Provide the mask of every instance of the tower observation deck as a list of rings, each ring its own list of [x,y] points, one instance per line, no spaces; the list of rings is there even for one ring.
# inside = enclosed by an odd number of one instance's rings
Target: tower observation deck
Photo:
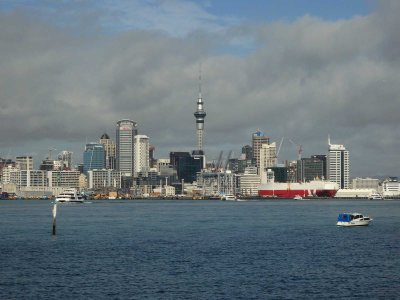
[[[203,137],[204,125],[204,121],[206,114],[206,113],[203,108],[203,102],[201,92],[201,74],[200,72],[199,79],[199,96],[197,100],[197,109],[194,113],[194,115],[196,120],[196,124],[197,144],[197,149],[200,153],[204,153],[203,148]]]

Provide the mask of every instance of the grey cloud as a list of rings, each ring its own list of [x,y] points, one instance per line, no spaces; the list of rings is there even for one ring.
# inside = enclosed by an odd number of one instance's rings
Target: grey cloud
[[[139,131],[149,136],[158,157],[167,155],[170,150],[189,150],[195,147],[195,127],[193,114],[198,91],[198,65],[202,62],[203,75],[202,90],[207,114],[205,128],[205,147],[211,158],[218,156],[219,150],[234,150],[237,154],[243,145],[250,143],[251,133],[259,128],[271,136],[271,140],[279,142],[282,136],[293,139],[304,147],[304,155],[326,153],[328,133],[332,136],[334,142],[345,144],[352,156],[352,176],[396,175],[399,166],[392,162],[398,158],[400,86],[398,55],[398,33],[395,29],[399,22],[393,15],[396,3],[390,3],[391,8],[386,10],[384,1],[380,9],[368,16],[330,22],[307,16],[292,23],[280,23],[236,26],[223,34],[194,31],[185,38],[176,38],[156,32],[130,31],[119,34],[84,36],[29,18],[26,13],[0,14],[0,153],[5,153],[10,145],[25,147],[46,143],[65,145],[69,140],[75,153],[82,152],[84,140],[94,141],[106,130],[113,138],[116,120],[129,118],[138,122]],[[249,53],[220,53],[225,44],[239,39],[243,43],[250,42]],[[296,159],[296,149],[285,142],[281,154],[282,159]],[[375,158],[381,155],[384,148],[386,160],[377,162]]]

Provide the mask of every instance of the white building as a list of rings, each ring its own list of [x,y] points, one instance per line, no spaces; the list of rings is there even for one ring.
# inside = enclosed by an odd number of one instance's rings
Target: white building
[[[133,154],[134,136],[137,134],[136,123],[131,120],[125,119],[117,122],[116,137],[116,146],[117,166],[117,170],[121,171],[123,177],[129,177],[133,175],[133,169],[134,163]]]
[[[227,194],[237,194],[237,175],[230,171],[220,172],[209,172],[204,170],[201,172],[197,173],[197,187],[201,192],[201,196],[215,196]]]
[[[239,175],[239,192],[241,195],[248,196],[257,196],[258,194],[258,189],[260,185],[261,181],[260,179],[260,175],[257,174],[257,168],[255,167],[246,167],[243,175]]]
[[[400,195],[400,183],[396,177],[390,177],[392,178],[388,178],[382,182],[382,193],[384,197],[399,197]]]
[[[121,172],[119,171],[108,169],[104,169],[106,170],[92,170],[88,171],[88,187],[91,189],[98,189],[112,187],[117,189],[121,188]]]
[[[49,171],[47,172],[48,182],[48,186],[51,187],[65,187],[78,188],[80,185],[80,172],[78,171]]]
[[[134,138],[134,177],[137,177],[139,173],[146,174],[148,173],[150,169],[149,160],[149,139],[150,138],[145,135],[136,135]]]
[[[18,171],[20,170],[16,167],[11,166],[13,165],[8,165],[2,169],[2,184],[7,184],[11,182],[11,173],[14,172]]]
[[[11,171],[10,174],[10,183],[14,183],[16,185],[17,189],[19,189],[23,187],[46,187],[47,185],[47,171],[39,170],[18,170],[16,171]]]
[[[276,166],[276,162],[277,158],[276,153],[276,143],[274,142],[270,144],[261,144],[259,151],[259,166],[260,170],[259,174],[263,170]]]
[[[349,188],[349,177],[350,173],[349,160],[349,151],[345,149],[344,145],[335,144],[331,144],[329,139],[328,145],[329,143],[329,149],[327,157],[327,172],[328,180],[337,183],[340,189],[345,189]]]
[[[32,156],[18,156],[20,157],[16,157],[16,166],[21,170],[32,170],[33,168],[33,161]]]
[[[369,178],[361,178],[357,177],[352,179],[352,188],[355,189],[375,189],[377,192],[379,188],[379,179]]]

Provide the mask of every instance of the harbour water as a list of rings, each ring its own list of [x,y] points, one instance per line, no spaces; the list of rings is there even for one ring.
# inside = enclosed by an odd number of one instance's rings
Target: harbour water
[[[279,200],[236,202],[228,201],[149,200],[145,201],[95,201],[91,203],[58,205],[56,236],[52,236],[52,204],[48,201],[16,201],[0,201],[0,299],[330,299],[400,299],[400,201],[342,200],[299,201]],[[343,228],[334,226],[339,212],[359,212],[370,216],[374,219],[369,227]]]

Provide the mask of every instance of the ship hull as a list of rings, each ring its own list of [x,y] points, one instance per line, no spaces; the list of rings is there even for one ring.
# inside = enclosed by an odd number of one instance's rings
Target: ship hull
[[[311,181],[313,182],[299,183],[281,183],[273,182],[265,184],[262,184],[258,192],[259,197],[274,198],[293,198],[297,196],[306,197],[316,197],[327,198],[334,197],[338,189],[337,184],[331,182],[319,181]]]
[[[289,189],[291,190],[259,190],[258,192],[259,196],[269,198],[294,198],[295,196],[310,197],[328,197],[326,198],[334,197],[336,193],[336,190],[315,190],[311,192],[302,190],[295,190]]]

